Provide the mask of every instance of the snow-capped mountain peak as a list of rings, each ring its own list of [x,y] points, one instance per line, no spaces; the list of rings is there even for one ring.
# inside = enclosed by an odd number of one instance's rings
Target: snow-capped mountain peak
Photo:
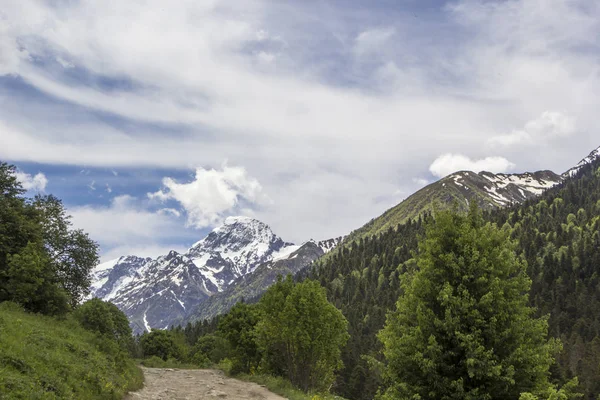
[[[598,147],[590,153],[587,157],[583,159],[574,167],[570,169],[563,174],[563,177],[575,176],[580,169],[584,166],[591,163],[597,159],[598,158],[600,158],[600,147]]]
[[[184,254],[172,251],[155,259],[127,256],[98,265],[92,273],[92,295],[115,303],[129,317],[136,332],[144,331],[149,327],[163,328],[184,315],[186,311],[216,293],[224,290],[236,279],[253,272],[258,265],[270,261],[276,257],[286,257],[299,247],[284,241],[272,232],[271,228],[262,222],[248,217],[229,217],[223,223],[194,245]]]
[[[200,268],[211,265],[211,261],[216,261],[220,260],[229,262],[231,266],[232,280],[253,271],[257,264],[267,261],[284,248],[293,245],[285,242],[273,233],[270,227],[262,222],[248,217],[228,217],[223,224],[212,231],[203,239],[192,246],[186,254]],[[219,288],[223,285],[215,282]]]

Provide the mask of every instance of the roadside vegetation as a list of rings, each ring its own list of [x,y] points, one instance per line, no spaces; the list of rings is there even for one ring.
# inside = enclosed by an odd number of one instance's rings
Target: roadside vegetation
[[[97,244],[84,232],[71,227],[70,219],[60,200],[51,195],[26,198],[24,190],[16,178],[16,168],[0,161],[0,399],[121,399],[126,392],[140,388],[144,377],[132,358],[136,351],[136,345],[126,316],[113,305],[96,299],[80,304],[89,292],[89,272],[98,263]]]

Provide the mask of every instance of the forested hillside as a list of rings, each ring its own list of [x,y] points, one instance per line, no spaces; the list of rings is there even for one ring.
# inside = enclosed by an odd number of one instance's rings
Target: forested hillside
[[[600,392],[600,232],[600,160],[579,169],[577,174],[534,200],[530,200],[520,206],[488,212],[484,218],[512,231],[510,236],[517,241],[517,250],[527,260],[527,270],[532,280],[530,303],[537,308],[536,316],[549,315],[549,333],[562,340],[564,347],[552,372],[555,381],[564,381],[576,375],[580,378],[581,386],[588,399],[594,399]],[[323,262],[314,266],[303,275],[319,280],[327,289],[329,300],[340,308],[349,323],[350,339],[342,354],[344,365],[335,386],[336,392],[350,399],[372,399],[380,383],[380,371],[373,359],[381,360],[381,345],[375,336],[384,325],[386,312],[392,309],[401,291],[400,284],[404,272],[413,266],[419,237],[424,233],[423,221],[431,217],[424,216],[417,220],[387,231],[374,238],[362,239],[349,248],[342,247]]]

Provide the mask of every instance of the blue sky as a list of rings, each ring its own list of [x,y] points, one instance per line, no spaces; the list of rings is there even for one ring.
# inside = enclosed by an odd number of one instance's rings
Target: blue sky
[[[600,104],[599,54],[600,4],[582,0],[413,0],[347,1],[335,0],[273,1],[182,0],[168,4],[158,0],[103,1],[4,0],[0,14],[0,159],[18,165],[22,181],[34,192],[53,193],[64,200],[76,226],[87,230],[101,245],[103,259],[129,254],[156,256],[171,249],[183,250],[230,215],[244,214],[263,220],[288,242],[327,238],[348,233],[428,183],[459,169],[484,169],[502,173],[547,169],[563,172],[599,145],[596,117]]]

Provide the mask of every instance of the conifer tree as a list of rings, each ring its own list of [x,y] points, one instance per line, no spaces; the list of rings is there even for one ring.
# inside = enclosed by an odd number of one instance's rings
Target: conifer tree
[[[386,399],[477,400],[518,399],[524,393],[531,393],[525,396],[548,398],[553,388],[549,381],[549,369],[560,346],[559,342],[547,338],[548,326],[546,318],[533,318],[534,309],[528,306],[528,295],[531,283],[526,271],[526,262],[515,253],[516,244],[509,239],[509,231],[485,222],[474,204],[466,216],[451,211],[440,212],[428,227],[417,256],[417,269],[403,276],[403,294],[398,299],[396,311],[389,314],[384,328],[379,335],[387,362],[387,375],[389,386],[382,397]]]

